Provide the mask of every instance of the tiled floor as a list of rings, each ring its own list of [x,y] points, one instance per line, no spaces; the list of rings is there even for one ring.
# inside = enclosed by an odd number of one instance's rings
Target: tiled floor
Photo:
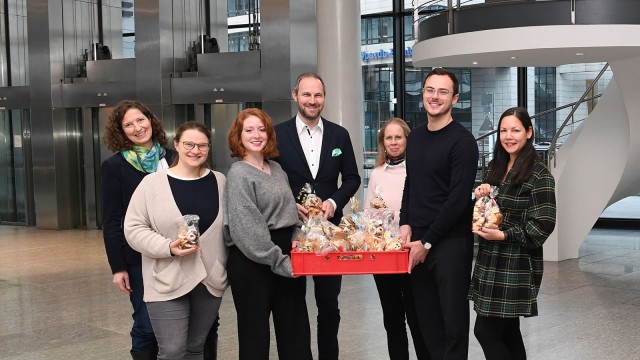
[[[128,299],[113,288],[104,252],[100,231],[73,230],[69,231],[48,231],[0,225],[0,359],[23,360],[52,359],[91,359],[112,360],[129,358],[129,332],[131,321]],[[582,258],[547,264],[539,300],[540,316],[522,320],[522,329],[529,357],[533,360],[574,359],[640,359],[640,231],[594,229],[579,251]],[[340,332],[341,358],[351,360],[387,359],[385,337],[376,290],[371,276],[349,276],[344,278],[341,299],[342,322]],[[237,359],[235,316],[230,290],[225,294],[221,311],[219,359]],[[482,351],[471,332],[470,359],[483,359]],[[311,317],[316,318],[311,287],[308,294]],[[277,356],[272,348],[272,359]]]

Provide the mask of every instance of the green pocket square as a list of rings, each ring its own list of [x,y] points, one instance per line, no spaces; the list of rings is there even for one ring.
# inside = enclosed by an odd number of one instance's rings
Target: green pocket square
[[[341,155],[342,153],[340,148],[335,148],[337,149],[333,149],[332,153],[332,157],[336,157]]]

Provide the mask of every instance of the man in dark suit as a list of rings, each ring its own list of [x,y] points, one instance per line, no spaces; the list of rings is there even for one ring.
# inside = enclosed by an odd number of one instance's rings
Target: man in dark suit
[[[337,225],[342,217],[342,210],[359,188],[361,181],[350,137],[346,129],[321,117],[325,96],[325,86],[320,76],[314,73],[303,73],[298,77],[292,96],[298,107],[297,116],[275,127],[279,153],[278,161],[288,176],[291,189],[296,197],[305,183],[311,184],[314,193],[323,200],[322,208],[325,218]],[[313,276],[316,302],[318,309],[317,323],[318,349],[320,360],[330,359],[334,360],[338,359],[339,350],[338,343],[338,333],[340,318],[338,299],[341,287],[342,276]],[[298,214],[303,221],[307,221],[307,211],[298,203]],[[343,182],[338,187],[338,181],[341,176]]]

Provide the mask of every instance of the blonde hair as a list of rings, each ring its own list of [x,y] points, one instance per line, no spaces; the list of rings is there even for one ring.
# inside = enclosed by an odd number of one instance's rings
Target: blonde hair
[[[379,130],[377,138],[378,149],[376,157],[376,167],[383,165],[386,161],[386,150],[384,144],[384,139],[386,127],[390,124],[395,124],[399,125],[402,129],[406,139],[411,131],[407,123],[403,119],[394,117],[387,120],[383,126]]]

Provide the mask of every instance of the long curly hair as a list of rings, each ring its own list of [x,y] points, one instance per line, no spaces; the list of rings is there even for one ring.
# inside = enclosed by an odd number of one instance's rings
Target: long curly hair
[[[126,135],[122,127],[122,121],[127,111],[131,109],[137,109],[150,120],[152,129],[153,139],[158,142],[161,146],[166,147],[168,142],[166,134],[160,121],[151,111],[147,106],[136,100],[121,100],[116,106],[110,115],[104,130],[103,140],[106,145],[111,151],[115,152],[132,149],[134,144]]]

